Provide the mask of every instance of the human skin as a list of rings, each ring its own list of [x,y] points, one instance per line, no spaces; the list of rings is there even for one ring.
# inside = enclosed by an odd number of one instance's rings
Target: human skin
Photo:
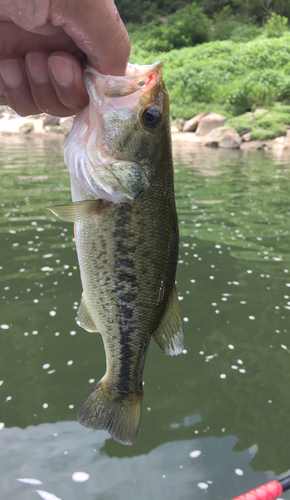
[[[58,116],[70,116],[88,104],[88,95],[83,81],[80,60],[83,55],[87,57],[89,64],[103,74],[124,75],[130,51],[129,38],[113,0],[0,0],[0,105],[7,104],[22,116],[44,112]]]

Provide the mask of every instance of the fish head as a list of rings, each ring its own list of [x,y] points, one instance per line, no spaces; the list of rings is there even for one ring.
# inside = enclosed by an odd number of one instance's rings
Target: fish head
[[[162,77],[163,61],[158,61],[151,65],[142,66],[128,64],[126,75],[121,77],[100,74],[94,69],[88,66],[84,69],[84,78],[90,99],[89,106],[76,117],[74,125],[65,145],[65,159],[71,175],[73,196],[77,201],[77,191],[86,191],[91,195],[116,203],[126,201],[131,202],[149,187],[160,166],[160,159],[163,154],[163,149],[170,147],[169,105],[167,92]]]

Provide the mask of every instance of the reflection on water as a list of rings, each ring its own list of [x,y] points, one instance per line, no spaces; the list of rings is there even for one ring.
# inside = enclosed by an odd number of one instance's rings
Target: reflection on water
[[[290,467],[289,447],[289,398],[290,366],[289,315],[290,304],[289,217],[289,154],[277,157],[270,153],[217,150],[174,144],[176,193],[180,232],[180,251],[177,281],[184,318],[186,345],[182,355],[172,358],[164,357],[157,345],[151,343],[146,363],[142,422],[137,441],[131,448],[114,442],[106,432],[86,430],[75,421],[77,408],[106,368],[101,336],[87,333],[76,325],[75,318],[81,295],[81,286],[71,224],[54,219],[44,207],[68,202],[70,198],[69,177],[63,162],[61,140],[2,138],[0,153],[0,236],[1,240],[0,271],[1,310],[0,315],[1,362],[0,367],[0,463],[5,464],[2,490],[9,499],[40,497],[51,500],[126,498],[200,499],[206,494],[210,500],[229,499],[287,472]],[[86,481],[78,482],[71,477],[76,471],[89,474]]]
[[[191,439],[166,443],[153,449],[149,453],[120,460],[103,452],[104,443],[108,435],[103,431],[95,432],[84,428],[75,422],[64,421],[53,424],[42,424],[36,427],[29,426],[24,430],[13,428],[3,430],[0,460],[4,464],[5,486],[1,491],[8,498],[27,500],[37,497],[35,491],[45,492],[54,496],[43,496],[44,500],[67,499],[105,499],[122,498],[130,500],[142,500],[168,498],[188,499],[193,498],[202,499],[205,490],[215,498],[225,498],[221,477],[227,469],[229,484],[239,482],[241,470],[254,484],[254,480],[263,481],[266,476],[260,473],[254,476],[248,464],[255,452],[250,449],[233,458],[232,449],[237,440],[234,436],[228,436],[221,439],[213,437]],[[9,454],[11,458],[8,463],[5,459],[10,443],[17,443],[14,454]],[[223,460],[217,464],[217,452],[223,453]],[[211,453],[215,448],[216,454]]]

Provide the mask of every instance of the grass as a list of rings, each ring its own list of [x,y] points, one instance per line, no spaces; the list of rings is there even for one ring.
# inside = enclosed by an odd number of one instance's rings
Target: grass
[[[260,114],[250,113],[231,118],[227,120],[226,124],[233,127],[241,134],[247,131],[251,131],[251,139],[269,140],[279,136],[285,136],[287,132],[287,125],[290,126],[290,106],[286,105],[277,105],[274,107],[268,108],[267,112]]]

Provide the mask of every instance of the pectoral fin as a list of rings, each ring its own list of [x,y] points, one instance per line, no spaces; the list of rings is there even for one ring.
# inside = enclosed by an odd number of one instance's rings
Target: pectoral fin
[[[92,214],[97,214],[101,212],[105,208],[108,203],[103,200],[96,199],[94,200],[88,200],[69,203],[52,207],[45,207],[49,210],[55,215],[63,220],[70,222],[74,222],[82,219]]]
[[[98,332],[95,322],[93,318],[88,304],[85,296],[83,292],[81,303],[78,310],[77,320],[77,324],[89,332]]]
[[[157,329],[153,335],[154,339],[166,355],[176,355],[182,352],[184,345],[184,335],[183,331],[181,310],[178,298],[176,287],[174,287],[164,314],[159,324]]]

